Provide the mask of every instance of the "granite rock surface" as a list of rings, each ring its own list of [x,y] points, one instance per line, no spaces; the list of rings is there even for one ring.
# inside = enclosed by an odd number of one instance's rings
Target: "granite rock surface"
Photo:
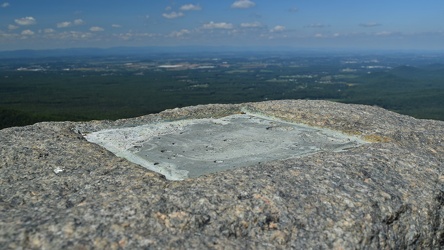
[[[377,107],[341,104],[325,101],[293,101],[274,101],[228,105],[204,105],[164,111],[158,114],[116,121],[66,122],[50,122],[0,130],[0,249],[274,249],[357,249],[444,249],[444,121],[421,120],[387,111]],[[103,129],[193,118],[223,117],[247,110],[289,121],[338,131],[359,137],[370,143],[342,152],[322,152],[304,157],[273,161],[179,181],[169,181],[161,175],[118,157],[101,147],[85,140],[83,135]]]

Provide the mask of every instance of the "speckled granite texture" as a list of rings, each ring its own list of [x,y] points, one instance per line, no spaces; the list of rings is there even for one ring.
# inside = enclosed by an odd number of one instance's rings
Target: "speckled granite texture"
[[[274,101],[233,105],[209,105],[170,110],[154,115],[115,121],[44,123],[0,130],[0,249],[282,249],[332,249],[438,249],[444,247],[444,121],[420,120],[390,112],[380,108],[360,105],[349,105],[323,101],[301,101]],[[274,161],[180,181],[168,181],[161,175],[117,157],[101,147],[85,140],[82,134],[104,129],[191,118],[221,117],[247,111],[291,121],[336,130],[357,136],[371,143],[343,152],[324,152],[301,158]]]

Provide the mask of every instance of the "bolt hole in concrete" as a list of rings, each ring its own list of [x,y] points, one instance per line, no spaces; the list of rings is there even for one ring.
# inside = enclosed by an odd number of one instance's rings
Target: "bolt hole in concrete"
[[[192,119],[148,124],[135,127],[129,127],[103,130],[85,135],[88,141],[99,145],[119,156],[153,171],[163,174],[168,180],[180,180],[239,167],[255,165],[270,161],[306,156],[317,152],[328,151],[336,152],[359,146],[365,142],[356,137],[346,135],[336,131],[311,127],[304,125],[286,122],[275,118],[252,114],[236,114],[217,119],[210,118],[200,119]]]

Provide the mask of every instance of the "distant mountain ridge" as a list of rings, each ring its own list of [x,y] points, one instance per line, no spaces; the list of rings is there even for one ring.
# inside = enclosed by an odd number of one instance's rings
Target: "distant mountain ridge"
[[[294,52],[309,55],[317,54],[346,53],[358,54],[399,53],[435,53],[434,51],[405,51],[401,50],[397,51],[393,50],[357,50],[339,49],[317,48],[299,48],[284,46],[275,47],[263,46],[156,46],[138,47],[120,46],[122,47],[100,48],[96,48],[92,47],[88,48],[75,48],[53,49],[44,49],[40,50],[28,49],[4,51],[0,51],[0,59],[19,58],[38,58],[53,57],[76,56],[116,56],[149,55],[155,53],[181,53],[194,54],[211,52],[215,53],[230,52],[269,52],[273,53],[280,52]],[[442,53],[440,50],[437,53]]]
[[[140,48],[132,47],[115,47],[113,48],[102,49],[100,48],[80,48],[58,49],[34,50],[30,50],[28,49],[24,50],[4,51],[0,51],[0,58],[37,58],[48,57],[71,56],[98,56],[121,55],[127,55],[145,53],[150,53],[158,51],[165,51],[169,50],[165,47],[161,47],[157,48],[153,47]]]
[[[223,47],[203,46],[180,46],[176,47],[170,46],[151,46],[149,47],[122,47],[100,48],[78,48],[56,49],[33,50],[29,49],[9,51],[0,51],[0,59],[13,58],[38,58],[51,57],[74,56],[120,56],[143,55],[147,55],[155,53],[193,53],[218,52],[243,51],[245,52],[252,51],[270,51],[270,48],[266,47],[248,47],[250,48],[241,47],[221,46]],[[284,50],[282,51],[295,50],[287,47],[278,47],[277,51]],[[313,50],[303,50],[306,51],[315,51]]]

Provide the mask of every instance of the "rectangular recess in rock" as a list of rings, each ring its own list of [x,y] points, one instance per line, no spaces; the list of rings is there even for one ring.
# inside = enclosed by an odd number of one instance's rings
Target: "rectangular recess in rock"
[[[230,169],[238,167],[251,166],[270,161],[304,156],[323,151],[340,151],[361,145],[365,142],[356,137],[346,135],[335,131],[282,121],[271,117],[267,117],[254,114],[235,114],[217,119],[212,118],[179,120],[180,121],[154,123],[138,126],[103,130],[88,134],[84,137],[89,141],[102,146],[116,155],[156,172],[163,174],[168,180],[181,180],[206,174]]]

